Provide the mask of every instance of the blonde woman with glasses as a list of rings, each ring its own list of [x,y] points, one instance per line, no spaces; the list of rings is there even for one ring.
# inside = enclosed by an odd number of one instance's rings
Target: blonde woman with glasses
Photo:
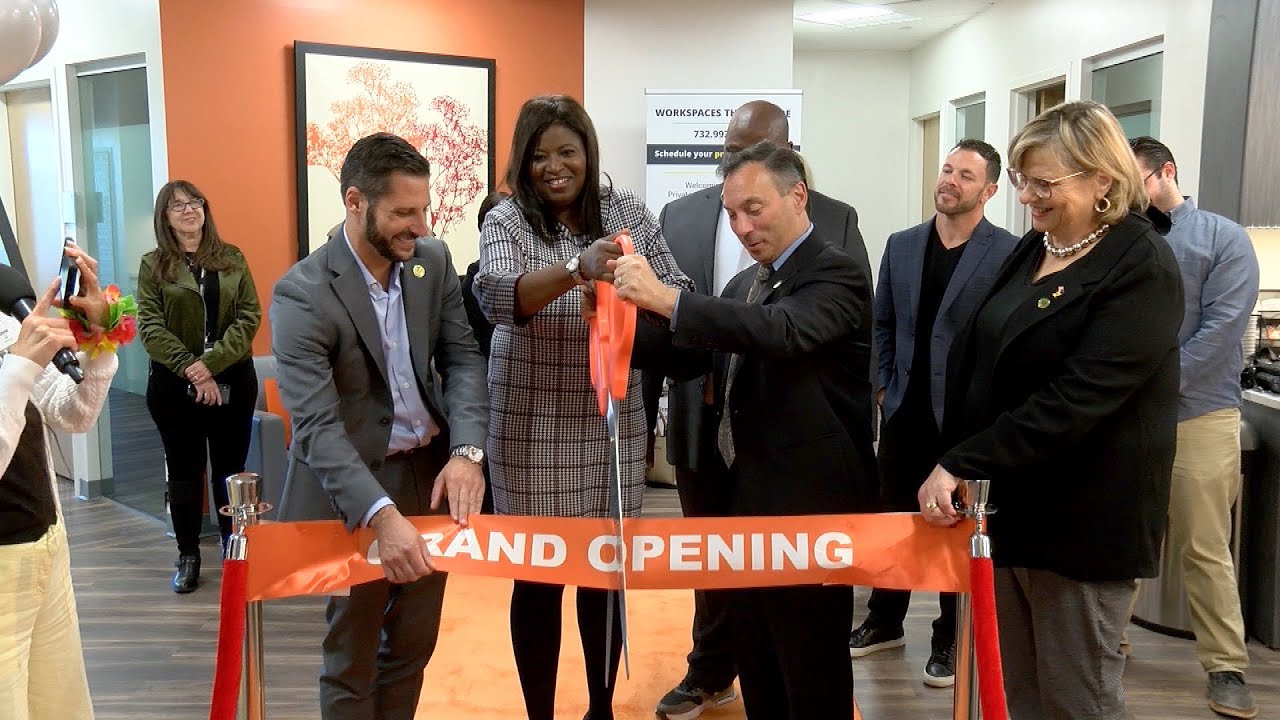
[[[921,512],[928,521],[948,526],[958,519],[952,504],[961,479],[991,479],[991,502],[1000,508],[990,524],[996,571],[996,596],[1004,676],[1012,718],[1118,720],[1125,718],[1120,643],[1136,578],[1156,576],[1174,457],[1179,385],[1179,329],[1182,319],[1182,285],[1176,259],[1153,222],[1168,228],[1167,216],[1144,214],[1148,201],[1135,160],[1117,120],[1105,107],[1093,102],[1073,102],[1050,109],[1024,127],[1011,142],[1009,176],[1034,225],[1009,257],[992,289],[952,348],[943,436],[947,451],[918,493]]]

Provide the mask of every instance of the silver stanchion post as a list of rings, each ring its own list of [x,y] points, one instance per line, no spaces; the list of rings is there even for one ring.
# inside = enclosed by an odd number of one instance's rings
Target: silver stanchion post
[[[262,607],[261,601],[247,602],[246,615],[246,630],[239,710],[238,717],[242,720],[266,720]],[[256,473],[246,473],[231,474],[226,480],[229,500],[229,506],[220,509],[220,513],[232,517],[234,531],[226,549],[226,560],[246,560],[247,547],[246,528],[259,523],[259,514],[270,510],[272,505],[259,501],[260,478]]]
[[[971,596],[968,592],[958,596],[957,607],[958,619],[957,624],[956,659],[953,710],[953,720],[977,720],[979,716],[979,701],[973,635],[973,618]]]
[[[959,596],[957,606],[957,638],[953,714],[953,720],[978,720],[980,713],[979,708],[978,669],[976,663],[976,648],[974,640],[972,593],[964,593]],[[960,492],[965,501],[962,513],[976,521],[976,528],[970,540],[971,558],[991,558],[990,541],[986,534],[986,516],[994,512],[994,508],[988,506],[990,480],[972,480],[964,482]]]

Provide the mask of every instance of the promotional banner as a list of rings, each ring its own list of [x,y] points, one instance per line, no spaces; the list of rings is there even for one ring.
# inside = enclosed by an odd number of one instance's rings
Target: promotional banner
[[[972,521],[948,529],[929,525],[917,514],[886,514],[767,517],[628,519],[625,547],[621,547],[610,519],[480,515],[464,528],[444,516],[410,517],[425,539],[435,567],[440,571],[597,588],[617,588],[621,566],[629,589],[712,589],[814,584],[837,584],[926,591],[968,592],[969,586],[969,543]],[[259,600],[333,592],[384,577],[373,532],[365,528],[350,534],[338,520],[294,523],[269,523],[248,527],[249,569],[247,600]]]
[[[689,193],[719,184],[716,172],[721,159],[727,126],[734,111],[743,104],[755,100],[764,100],[778,105],[789,115],[790,142],[800,151],[802,90],[646,90],[646,204],[657,215],[664,205]]]

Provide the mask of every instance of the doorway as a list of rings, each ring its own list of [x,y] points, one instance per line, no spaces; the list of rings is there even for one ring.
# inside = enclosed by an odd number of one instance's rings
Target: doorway
[[[42,288],[58,274],[62,227],[58,199],[58,152],[50,90],[48,86],[4,92],[13,186],[13,204],[7,208],[17,242],[17,248],[33,288]]]
[[[1066,76],[1059,76],[1040,83],[1015,90],[1013,97],[1014,120],[1010,135],[1016,135],[1030,121],[1045,111],[1064,102],[1066,98]],[[1031,229],[1030,211],[1018,201],[1018,192],[1011,190],[1007,193],[1009,205],[1007,230],[1017,236],[1022,236]]]
[[[921,213],[920,218],[922,222],[932,217],[936,211],[935,194],[939,170],[940,144],[940,116],[936,114],[918,121],[922,134],[921,179]]]
[[[118,285],[122,294],[136,295],[140,257],[154,247],[153,210],[154,199],[147,69],[142,66],[78,72],[75,82],[79,119],[74,131],[78,141],[76,184],[80,205],[79,241],[99,262],[102,283]],[[166,518],[164,454],[159,435],[146,407],[145,398],[149,360],[140,340],[119,349],[119,366],[97,427],[104,495],[159,518]]]

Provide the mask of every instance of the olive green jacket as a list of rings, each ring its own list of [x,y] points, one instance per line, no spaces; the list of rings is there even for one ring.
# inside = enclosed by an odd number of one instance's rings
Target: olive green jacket
[[[181,377],[188,366],[200,359],[214,376],[251,355],[253,339],[259,327],[262,313],[252,276],[240,249],[228,244],[226,248],[234,267],[218,273],[219,291],[217,340],[211,349],[204,353],[204,301],[194,276],[184,264],[180,264],[175,283],[158,282],[152,273],[159,251],[150,252],[142,256],[138,279],[138,325],[143,344],[150,358]]]

